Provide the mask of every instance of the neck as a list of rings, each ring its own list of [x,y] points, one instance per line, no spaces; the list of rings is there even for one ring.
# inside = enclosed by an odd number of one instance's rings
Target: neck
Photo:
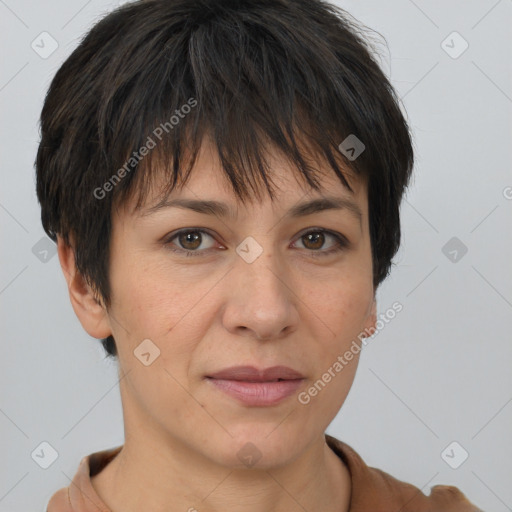
[[[98,474],[91,479],[96,492],[110,509],[132,512],[144,509],[156,512],[206,512],[227,512],[239,510],[242,503],[245,512],[303,512],[307,510],[323,510],[329,512],[348,512],[350,499],[350,474],[341,460],[328,446],[323,435],[317,439],[291,464],[269,469],[233,469],[216,465],[177,443],[170,449],[162,450],[162,443],[152,443],[150,436],[141,436],[140,440],[128,436],[120,453]]]
[[[351,494],[351,478],[347,467],[327,444],[324,433],[320,433],[304,446],[298,455],[280,464],[268,464],[264,467],[232,467],[230,463],[222,463],[207,450],[198,450],[198,441],[206,447],[215,438],[200,440],[193,435],[177,437],[151,418],[121,387],[125,433],[125,443],[118,455],[99,473],[90,479],[99,496],[111,510],[129,512],[148,510],[155,512],[233,512],[243,508],[244,512],[303,512],[307,510],[322,510],[326,512],[348,512]],[[281,445],[275,444],[273,448],[279,450]]]

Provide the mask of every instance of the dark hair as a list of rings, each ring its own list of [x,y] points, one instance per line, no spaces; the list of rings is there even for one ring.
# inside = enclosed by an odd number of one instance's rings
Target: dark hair
[[[169,183],[163,197],[187,181],[204,134],[210,135],[237,198],[250,199],[249,187],[258,198],[261,183],[274,199],[265,152],[269,144],[289,158],[309,185],[318,191],[313,153],[328,163],[345,186],[352,190],[338,164],[339,160],[367,183],[374,289],[386,278],[400,243],[399,205],[413,169],[412,141],[394,89],[372,55],[374,48],[362,35],[363,30],[347,12],[321,0],[152,0],[129,3],[107,15],[90,30],[56,74],[47,93],[41,115],[41,139],[36,158],[37,189],[43,227],[54,242],[58,234],[74,250],[77,269],[108,308],[110,304],[109,265],[112,209],[136,196],[138,209],[143,203],[156,172],[165,172]],[[357,159],[350,159],[337,147],[352,133],[366,146]],[[112,335],[101,341],[108,355],[118,355]]]

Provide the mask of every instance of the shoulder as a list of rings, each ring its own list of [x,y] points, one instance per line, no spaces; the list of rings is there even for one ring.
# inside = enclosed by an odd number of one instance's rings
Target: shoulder
[[[483,512],[479,508],[472,504],[467,498],[457,487],[445,485],[437,485],[432,487],[430,493],[427,497],[420,489],[413,485],[399,480],[379,469],[368,466],[354,449],[345,443],[331,436],[326,435],[327,443],[343,461],[349,469],[352,482],[351,493],[352,491],[350,512],[362,512],[368,510],[383,512],[398,510],[402,512],[429,512],[433,511],[454,512]]]
[[[48,503],[47,507],[46,512],[71,512],[72,510],[69,500],[69,488],[65,487],[60,489],[52,495]]]
[[[92,453],[82,458],[70,485],[59,490],[53,494],[47,506],[46,512],[103,512],[108,510],[92,485],[91,478],[101,472],[104,468],[122,449],[122,444],[121,446]]]
[[[429,497],[437,507],[442,507],[441,510],[453,511],[476,512],[483,512],[482,510],[471,503],[465,495],[456,486],[440,485],[431,486],[431,493]]]

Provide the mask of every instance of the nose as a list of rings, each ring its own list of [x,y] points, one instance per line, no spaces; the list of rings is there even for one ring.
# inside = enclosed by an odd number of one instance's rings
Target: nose
[[[278,339],[288,335],[297,329],[299,318],[298,305],[299,299],[294,289],[294,284],[292,275],[281,267],[269,251],[264,250],[260,257],[250,264],[241,257],[236,263],[236,267],[228,274],[228,290],[222,319],[225,328],[232,334],[255,338],[260,341]]]

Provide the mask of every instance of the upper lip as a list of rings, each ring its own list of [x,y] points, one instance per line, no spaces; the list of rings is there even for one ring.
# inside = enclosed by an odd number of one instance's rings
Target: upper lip
[[[291,368],[284,366],[275,366],[259,370],[257,368],[250,366],[233,366],[208,375],[207,377],[217,379],[242,381],[263,382],[280,380],[292,380],[305,378],[304,376]]]

